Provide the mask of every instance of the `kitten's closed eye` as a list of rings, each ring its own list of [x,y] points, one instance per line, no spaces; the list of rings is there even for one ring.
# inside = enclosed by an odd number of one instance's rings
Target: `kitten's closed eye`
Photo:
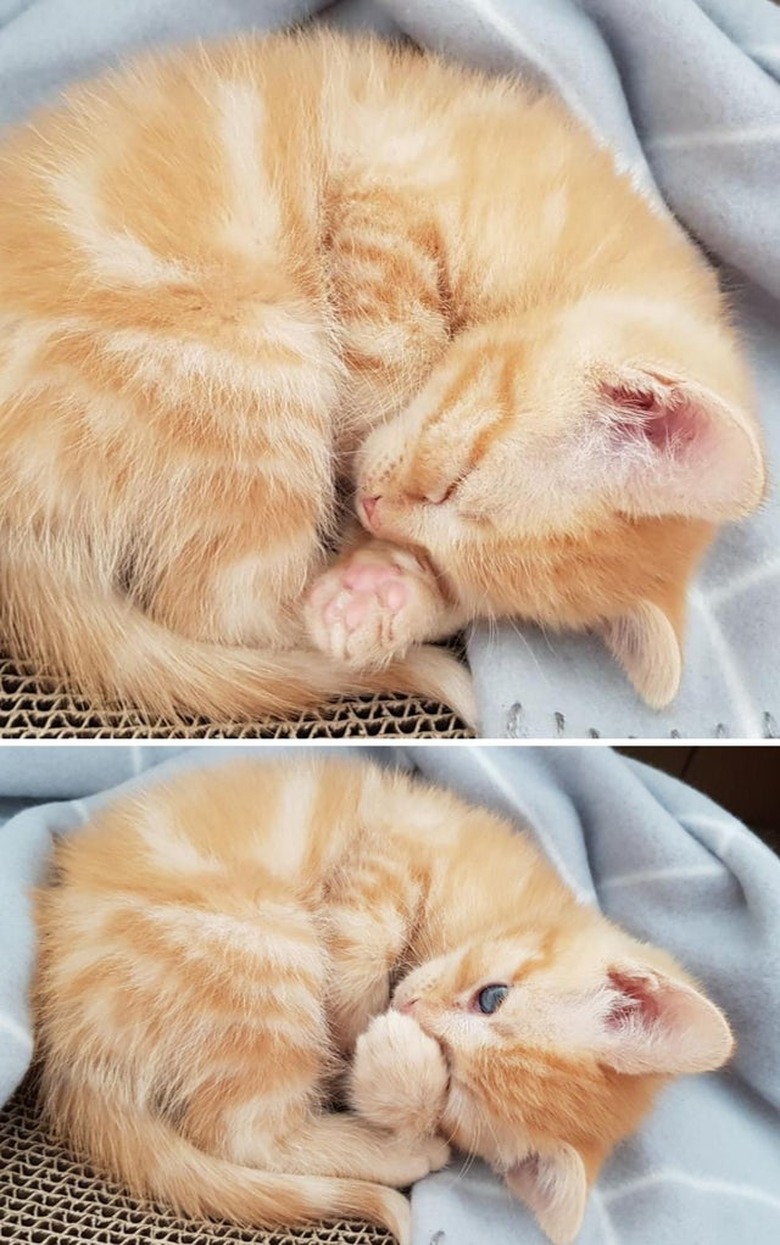
[[[462,482],[466,477],[465,473],[447,483],[445,479],[436,483],[432,483],[421,492],[407,491],[405,495],[407,500],[416,503],[431,505],[441,505],[451,500]]]
[[[488,1015],[495,1013],[500,1007],[509,993],[509,985],[495,983],[484,987],[474,996],[473,1005],[474,1009]]]

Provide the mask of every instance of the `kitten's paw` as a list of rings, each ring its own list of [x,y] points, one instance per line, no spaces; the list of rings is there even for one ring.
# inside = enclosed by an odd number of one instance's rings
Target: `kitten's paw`
[[[382,1182],[401,1188],[405,1188],[428,1175],[445,1167],[450,1159],[450,1148],[443,1139],[436,1137],[427,1137],[411,1141],[400,1138],[390,1138],[382,1154]]]
[[[393,657],[402,655],[411,644],[424,639],[436,616],[437,596],[429,577],[411,554],[387,547],[359,549],[347,560],[321,575],[315,582],[304,608],[308,632],[316,647],[333,657],[354,667],[364,669],[381,667]]]
[[[392,1010],[375,1017],[364,1034],[358,1038],[351,1070],[350,1097],[354,1110],[374,1124],[402,1136],[417,1137],[432,1134],[438,1126],[445,1100],[449,1076],[445,1059],[437,1042],[425,1033],[410,1016]]]

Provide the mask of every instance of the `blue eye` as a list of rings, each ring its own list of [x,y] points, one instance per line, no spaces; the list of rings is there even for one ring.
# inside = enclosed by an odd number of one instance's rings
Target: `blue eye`
[[[476,996],[476,1005],[479,1011],[485,1014],[492,1014],[498,1010],[509,993],[509,986],[502,984],[491,984],[482,989]]]

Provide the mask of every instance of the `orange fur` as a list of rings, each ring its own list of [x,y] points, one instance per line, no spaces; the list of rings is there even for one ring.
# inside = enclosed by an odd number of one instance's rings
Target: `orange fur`
[[[40,952],[33,999],[44,1108],[55,1130],[137,1193],[168,1201],[186,1214],[223,1216],[268,1227],[352,1214],[387,1225],[403,1243],[409,1240],[406,1203],[386,1185],[402,1187],[447,1161],[447,1141],[484,1156],[531,1205],[554,1242],[570,1241],[577,1229],[588,1185],[613,1146],[634,1129],[669,1075],[718,1067],[733,1045],[726,1021],[663,951],[638,943],[572,896],[526,838],[495,816],[402,775],[367,766],[311,761],[238,764],[190,773],[117,802],[57,845],[55,877],[35,896]],[[508,996],[494,1014],[481,1014],[474,999],[489,982],[506,985]],[[348,1074],[351,1113],[328,1110]]]
[[[163,714],[283,711],[343,690],[421,690],[471,712],[465,679],[443,655],[410,647],[477,618],[517,615],[555,627],[598,628],[651,704],[670,699],[679,677],[685,586],[717,523],[747,513],[759,502],[765,480],[748,381],[712,271],[674,225],[654,211],[555,100],[407,49],[320,33],[243,39],[150,58],[70,92],[67,101],[9,132],[0,148],[0,618],[7,644],[95,698],[122,699]],[[336,567],[325,569],[327,546],[340,542],[337,489],[356,487],[370,566],[348,540]]]

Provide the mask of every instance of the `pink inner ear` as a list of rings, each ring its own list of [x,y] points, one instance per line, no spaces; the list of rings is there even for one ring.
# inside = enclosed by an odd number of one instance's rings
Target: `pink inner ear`
[[[692,445],[706,429],[706,421],[694,404],[681,390],[669,382],[668,387],[660,381],[657,386],[605,381],[601,386],[601,393],[615,413],[611,423],[612,430],[623,440],[647,441],[658,450],[674,453]]]
[[[601,479],[619,509],[648,516],[676,514],[719,522],[749,513],[760,501],[765,487],[765,472],[760,440],[751,416],[731,407],[703,385],[665,374],[662,369],[630,367],[599,369],[589,377],[597,406],[590,427],[601,464]],[[589,473],[598,460],[588,454]]]
[[[653,968],[627,963],[610,966],[605,978],[614,993],[603,1021],[604,1043],[600,1051],[604,1060],[617,1070],[629,1074],[653,1073],[670,1074],[711,1070],[720,1066],[729,1056],[733,1041],[726,1019],[709,1000],[692,986]]]
[[[641,1019],[644,1025],[652,1025],[659,1019],[661,1011],[657,994],[653,994],[648,978],[633,977],[614,969],[608,972],[609,984],[619,993],[619,997],[614,1001],[606,1018],[607,1028],[614,1030],[619,1030],[632,1020]]]

